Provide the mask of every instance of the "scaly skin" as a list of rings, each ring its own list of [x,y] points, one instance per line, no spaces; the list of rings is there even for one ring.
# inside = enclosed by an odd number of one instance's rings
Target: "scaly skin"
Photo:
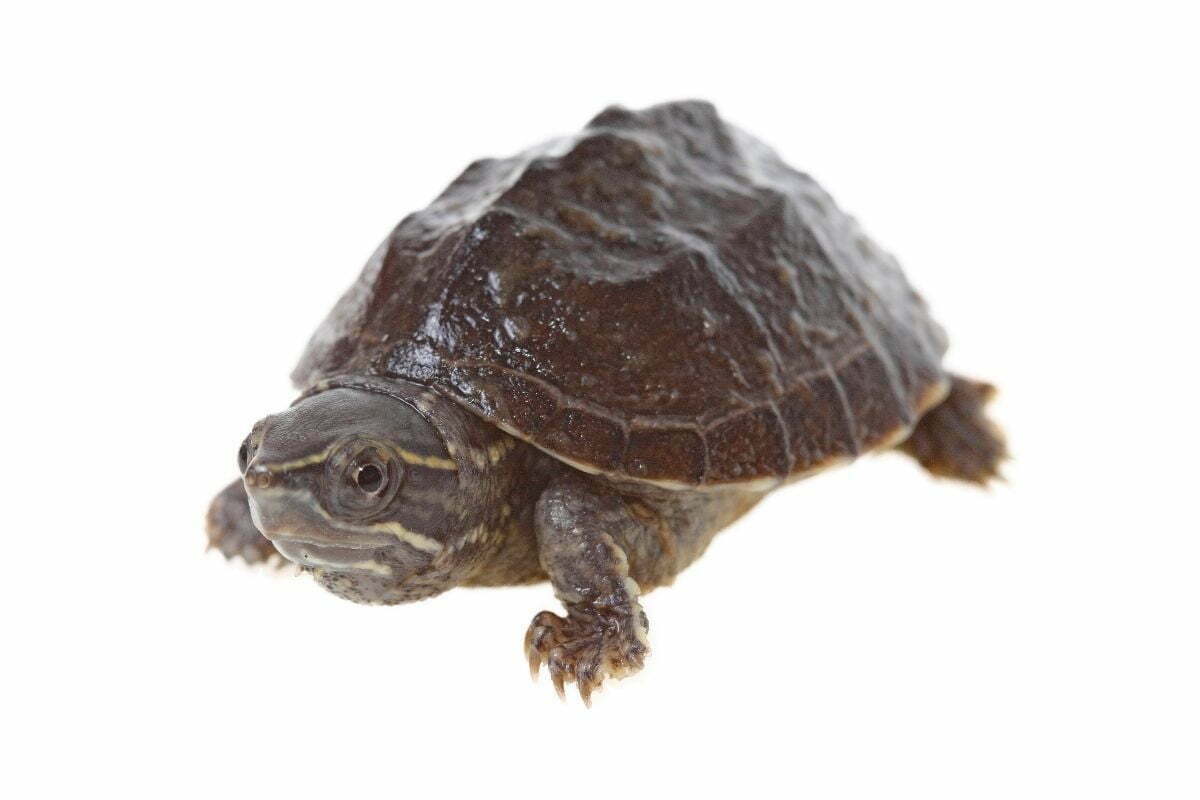
[[[524,641],[532,672],[535,676],[544,662],[561,697],[565,681],[574,681],[584,702],[589,704],[592,693],[606,677],[621,678],[640,669],[649,650],[646,617],[638,600],[641,590],[630,576],[628,558],[615,539],[641,536],[644,525],[629,512],[621,496],[602,490],[586,478],[566,472],[547,488],[536,505],[535,523],[540,561],[568,615],[564,618],[544,610],[534,618]]]
[[[540,562],[567,611],[565,618],[544,610],[534,618],[525,638],[526,654],[535,678],[544,663],[561,697],[565,683],[574,681],[585,704],[606,678],[620,679],[640,670],[649,651],[648,622],[639,601],[640,595],[666,583],[702,554],[715,534],[755,504],[762,494],[739,491],[669,491],[630,482],[613,482],[566,469],[547,487],[537,502],[534,519]]]

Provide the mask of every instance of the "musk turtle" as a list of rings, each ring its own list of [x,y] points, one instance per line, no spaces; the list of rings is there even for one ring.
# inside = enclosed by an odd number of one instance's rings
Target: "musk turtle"
[[[701,554],[715,534],[780,485],[871,451],[897,447],[935,474],[983,484],[995,476],[1005,450],[1002,435],[982,414],[993,388],[944,371],[945,336],[892,257],[875,245],[812,178],[789,167],[768,147],[726,122],[705,102],[676,102],[637,111],[609,107],[575,136],[557,139],[509,158],[473,162],[431,205],[402,219],[314,335],[292,377],[302,396],[287,410],[256,423],[238,453],[240,476],[214,500],[207,519],[211,544],[254,563],[280,553],[332,592],[356,602],[392,604],[429,597],[457,585],[512,585],[549,579],[567,615],[541,612],[528,628],[524,645],[534,674],[545,664],[557,689],[572,680],[585,700],[604,679],[638,671],[649,649],[641,595],[666,583]]]

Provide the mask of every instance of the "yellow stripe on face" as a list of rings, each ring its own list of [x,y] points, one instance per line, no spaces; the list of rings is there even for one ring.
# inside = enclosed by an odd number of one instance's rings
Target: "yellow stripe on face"
[[[434,456],[427,456],[400,449],[395,447],[395,452],[407,463],[442,470],[457,471],[457,465],[453,460]]]
[[[457,471],[457,465],[453,460],[434,456],[428,456],[398,448],[392,448],[399,458],[409,464],[435,469],[451,471]],[[335,449],[336,445],[315,454],[286,462],[278,463],[270,463],[261,465],[274,473],[279,473],[297,470],[327,461]]]
[[[306,467],[321,463],[327,460],[334,448],[330,447],[323,451],[312,455],[286,462],[271,464],[263,464],[264,467],[274,473],[278,473],[297,470]]]
[[[351,531],[378,531],[393,535],[400,541],[418,550],[429,553],[438,553],[442,551],[443,545],[435,539],[410,530],[405,527],[398,522],[391,521],[358,525],[345,522],[337,519],[327,512],[318,504],[310,503],[310,506],[335,528]]]
[[[345,564],[324,560],[311,554],[306,554],[305,559],[305,565],[332,567],[334,572],[349,571],[369,572],[383,576],[390,576],[393,572],[390,566],[371,560],[367,560]]]
[[[380,531],[392,534],[398,539],[416,549],[430,553],[439,553],[444,548],[441,543],[431,538],[407,529],[398,522],[391,521],[360,526],[365,530]]]

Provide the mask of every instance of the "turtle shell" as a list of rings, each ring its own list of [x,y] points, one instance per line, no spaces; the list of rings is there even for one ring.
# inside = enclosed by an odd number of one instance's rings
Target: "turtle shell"
[[[402,378],[433,386],[496,425],[581,469],[673,485],[776,482],[900,440],[945,391],[944,335],[891,256],[880,250],[810,177],[787,166],[766,146],[721,119],[710,103],[669,103],[637,112],[615,107],[600,113],[582,132],[505,159],[485,159],[471,164],[430,206],[401,220],[314,336],[292,378],[303,388],[348,372]]]

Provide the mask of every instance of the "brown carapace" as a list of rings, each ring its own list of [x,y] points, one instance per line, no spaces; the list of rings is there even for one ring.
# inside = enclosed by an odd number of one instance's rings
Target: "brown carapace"
[[[476,161],[428,207],[402,220],[311,340],[292,377],[303,395],[289,410],[257,423],[238,455],[242,476],[218,496],[209,512],[209,540],[225,554],[256,562],[277,551],[341,596],[360,602],[396,603],[430,596],[457,585],[504,585],[549,579],[567,614],[540,613],[528,629],[525,647],[535,673],[545,664],[557,689],[574,680],[585,702],[602,680],[638,671],[649,648],[641,595],[669,581],[703,552],[714,534],[780,485],[871,451],[898,447],[934,474],[982,484],[995,477],[1005,451],[1003,437],[982,413],[992,387],[951,375],[941,366],[947,339],[892,257],[877,247],[810,177],[787,166],[765,145],[723,121],[710,104],[693,100],[636,111],[610,107],[577,135],[548,142],[511,158]]]

